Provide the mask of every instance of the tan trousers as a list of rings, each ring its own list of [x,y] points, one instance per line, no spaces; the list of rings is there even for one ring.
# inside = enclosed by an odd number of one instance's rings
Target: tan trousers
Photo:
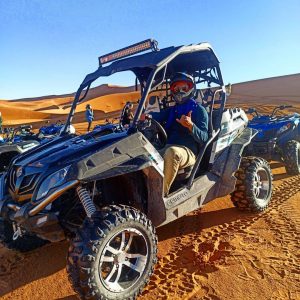
[[[167,196],[169,192],[171,186],[177,174],[179,169],[182,169],[195,164],[196,158],[194,153],[188,148],[184,146],[176,145],[169,145],[171,144],[165,146],[162,150],[159,151],[162,156],[164,160],[164,195]]]

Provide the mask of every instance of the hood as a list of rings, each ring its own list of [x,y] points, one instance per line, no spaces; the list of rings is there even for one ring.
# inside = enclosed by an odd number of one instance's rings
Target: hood
[[[68,135],[56,138],[27,152],[26,154],[19,155],[11,164],[7,174],[8,190],[13,199],[19,202],[31,199],[34,192],[42,180],[50,174],[69,165],[76,165],[76,162],[80,161],[88,156],[98,152],[110,145],[126,137],[128,132],[124,131],[119,133],[113,133],[108,135],[102,136],[94,132],[81,136]]]
[[[97,136],[97,133],[92,132],[85,135],[80,136],[68,135],[60,137],[57,137],[52,140],[33,149],[27,153],[20,156],[13,162],[14,166],[31,167],[37,167],[64,166],[91,154],[98,151],[102,148],[111,144],[127,136],[127,132],[114,133],[103,136]]]

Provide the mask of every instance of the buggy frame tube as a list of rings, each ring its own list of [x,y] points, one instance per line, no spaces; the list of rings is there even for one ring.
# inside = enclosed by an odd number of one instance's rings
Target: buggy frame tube
[[[136,127],[138,120],[139,120],[143,110],[144,106],[144,104],[149,93],[150,92],[152,83],[156,74],[165,66],[167,70],[167,64],[174,58],[179,54],[184,52],[181,51],[182,47],[180,47],[180,48],[169,56],[164,59],[157,67],[152,70],[150,74],[145,88],[143,92],[143,95],[140,102],[133,120],[131,128],[132,128]]]
[[[187,188],[190,189],[192,185],[197,171],[202,160],[204,154],[207,148],[219,133],[220,131],[220,129],[218,129],[215,133],[214,131],[212,135],[210,138],[206,143],[204,147],[202,147],[198,156],[195,164],[192,170],[192,172],[189,179],[187,184]]]
[[[150,74],[149,77],[147,84],[143,92],[143,94],[140,102],[139,103],[138,107],[136,112],[132,123],[132,127],[136,127],[136,125],[142,113],[144,106],[145,99],[146,99],[150,91],[151,87],[153,81],[155,76],[159,70],[161,68],[155,68],[157,69],[153,69]]]
[[[77,105],[77,104],[85,98],[89,90],[90,86],[92,82],[91,81],[88,85],[84,86],[80,86],[76,93],[74,100],[72,104],[71,109],[68,116],[66,123],[62,132],[61,135],[64,135],[67,131],[68,128],[71,123],[74,116]],[[85,89],[83,88],[87,88],[85,92],[85,93],[82,98],[80,98],[81,92]]]
[[[159,71],[164,67],[171,61],[177,56],[181,54],[190,53],[190,50],[185,51],[183,50],[184,46],[182,46],[174,52],[160,62],[151,72],[148,78],[147,83],[145,87],[142,92],[142,96],[136,114],[135,114],[131,128],[136,126],[137,122],[139,119],[143,109],[145,101],[151,89],[151,86],[155,75]],[[87,84],[81,85],[77,91],[69,114],[64,128],[61,134],[62,135],[66,133],[67,129],[71,122],[74,115],[76,109],[77,103],[85,97],[87,93],[92,82],[98,79],[101,75],[94,78]],[[219,84],[223,86],[223,82],[220,70],[217,64],[216,67],[219,79]],[[85,87],[87,87],[87,91],[82,99],[80,99],[80,95]],[[142,91],[142,86],[141,89]]]

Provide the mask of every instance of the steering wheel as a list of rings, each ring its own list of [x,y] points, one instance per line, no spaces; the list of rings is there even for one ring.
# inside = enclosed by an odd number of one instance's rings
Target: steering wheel
[[[140,120],[137,125],[139,131],[143,133],[144,135],[157,150],[161,149],[166,145],[167,141],[167,134],[165,130],[160,123],[159,123],[155,120],[151,118],[152,119],[147,119],[143,121]]]

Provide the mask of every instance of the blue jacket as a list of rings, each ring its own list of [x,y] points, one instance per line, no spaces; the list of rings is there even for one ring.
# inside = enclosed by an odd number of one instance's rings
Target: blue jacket
[[[87,109],[85,113],[86,121],[88,122],[92,122],[94,118],[93,110],[91,109]]]
[[[152,117],[159,122],[167,122],[165,127],[168,135],[167,143],[170,144],[180,145],[188,147],[190,149],[197,155],[200,147],[204,145],[208,138],[208,115],[206,111],[203,106],[199,105],[195,100],[191,99],[182,104],[177,104],[174,106],[162,111],[158,113],[151,113]],[[180,119],[183,114],[186,115],[191,111],[192,111],[191,119],[194,124],[192,130],[192,131],[178,123],[175,119]]]

